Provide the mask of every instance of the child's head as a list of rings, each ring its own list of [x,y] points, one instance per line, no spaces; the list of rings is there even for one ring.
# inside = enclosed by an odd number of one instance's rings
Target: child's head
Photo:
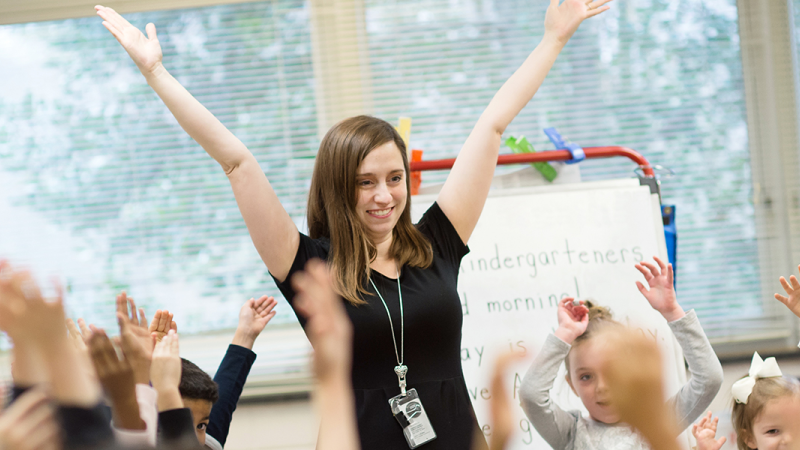
[[[609,403],[608,394],[600,369],[603,363],[602,352],[598,351],[598,347],[603,345],[603,339],[592,339],[597,334],[611,327],[622,327],[620,323],[614,320],[609,309],[594,305],[590,301],[586,301],[584,305],[588,308],[589,319],[586,331],[574,341],[565,361],[565,365],[567,370],[566,379],[573,391],[581,400],[593,419],[605,423],[615,423],[619,421],[618,415],[614,412]]]
[[[760,450],[787,449],[795,449],[800,448],[800,383],[794,378],[783,376],[764,378],[757,378],[752,390],[745,403],[734,401],[732,409],[732,421],[737,434],[737,445],[739,450],[745,450],[756,449]]]
[[[191,410],[196,434],[201,445],[205,445],[206,429],[208,425],[211,411],[213,405],[217,400],[219,395],[217,385],[209,375],[193,363],[187,360],[182,358],[182,369],[179,390],[185,406]]]

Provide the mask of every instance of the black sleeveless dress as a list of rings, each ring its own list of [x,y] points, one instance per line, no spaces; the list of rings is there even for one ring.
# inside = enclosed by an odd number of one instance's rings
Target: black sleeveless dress
[[[463,376],[460,357],[462,318],[462,306],[457,290],[457,279],[461,260],[469,251],[438,204],[434,203],[416,226],[431,241],[434,256],[432,265],[426,269],[403,267],[400,278],[405,318],[405,363],[408,367],[407,388],[415,388],[437,434],[436,439],[420,447],[424,450],[471,450],[475,436],[480,433]],[[409,449],[400,426],[391,412],[388,400],[400,393],[397,377],[393,369],[397,364],[387,313],[378,295],[366,297],[367,305],[355,306],[345,302],[347,312],[353,324],[353,369],[352,378],[361,446],[362,450],[405,450]],[[291,275],[303,269],[308,259],[317,258],[327,260],[330,242],[326,239],[312,239],[301,233],[298,251],[286,281],[276,284],[292,306],[295,293],[290,284]],[[387,304],[391,313],[399,351],[400,341],[400,317],[397,281],[372,271],[373,280]],[[374,288],[366,279],[365,288],[374,295]],[[476,448],[486,448],[486,442],[481,437]],[[305,320],[298,315],[301,325],[305,328]]]

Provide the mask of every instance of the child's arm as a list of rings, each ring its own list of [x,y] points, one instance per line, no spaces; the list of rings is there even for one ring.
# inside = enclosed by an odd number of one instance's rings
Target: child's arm
[[[776,293],[775,298],[785,305],[797,316],[800,317],[800,283],[796,277],[793,274],[789,279],[790,283],[782,276],[779,280],[788,297]],[[800,266],[798,266],[798,270],[800,270]]]
[[[671,264],[667,264],[655,257],[658,266],[650,263],[637,264],[636,268],[643,273],[651,289],[646,289],[641,282],[636,282],[639,289],[652,306],[664,316],[683,351],[690,373],[690,379],[669,402],[673,406],[676,413],[679,427],[681,431],[685,429],[704,412],[719,391],[723,381],[722,367],[707,338],[694,311],[685,313],[677,302],[673,284],[673,273]]]
[[[549,398],[559,367],[566,357],[573,341],[585,331],[588,324],[588,311],[584,305],[573,306],[573,298],[565,298],[560,301],[558,309],[559,326],[553,335],[549,335],[530,368],[523,379],[520,394],[521,405],[528,418],[539,433],[554,450],[564,449],[574,438],[578,417],[563,410]]]
[[[232,417],[235,410],[251,368],[256,358],[256,354],[252,350],[255,340],[275,314],[274,308],[277,303],[274,297],[264,295],[257,299],[250,299],[240,309],[238,326],[233,339],[213,379],[218,385],[219,398],[212,408],[206,433],[218,441],[221,446],[225,445]]]
[[[702,418],[700,422],[692,426],[692,432],[697,442],[696,450],[720,450],[726,441],[727,440],[724,436],[719,439],[715,439],[716,431],[719,418],[712,418],[711,412],[708,412],[706,416]]]
[[[306,331],[314,349],[313,360],[313,372],[318,383],[315,389],[315,401],[321,419],[317,450],[358,450],[360,446],[358,436],[355,407],[355,399],[351,382],[352,354],[352,326],[346,314],[341,298],[334,292],[327,267],[320,260],[313,260],[306,264],[305,271],[293,275],[291,282],[297,293],[295,304],[298,312],[307,318]]]

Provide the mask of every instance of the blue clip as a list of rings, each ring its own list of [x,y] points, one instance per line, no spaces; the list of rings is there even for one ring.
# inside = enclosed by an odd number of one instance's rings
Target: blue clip
[[[569,150],[573,158],[564,162],[567,164],[573,164],[581,162],[586,158],[584,150],[576,144],[569,142],[565,142],[561,136],[554,127],[544,128],[544,132],[556,148],[557,149],[565,149]]]

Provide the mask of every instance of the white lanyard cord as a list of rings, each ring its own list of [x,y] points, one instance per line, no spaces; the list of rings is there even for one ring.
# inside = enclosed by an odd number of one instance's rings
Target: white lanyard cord
[[[391,316],[388,306],[371,277],[370,278],[370,282],[378,295],[384,306],[388,315],[395,353],[397,358],[398,366],[402,366],[404,359],[404,323],[403,302],[399,276],[399,271],[397,271],[397,280],[399,301],[401,321],[401,343],[399,355]]]

